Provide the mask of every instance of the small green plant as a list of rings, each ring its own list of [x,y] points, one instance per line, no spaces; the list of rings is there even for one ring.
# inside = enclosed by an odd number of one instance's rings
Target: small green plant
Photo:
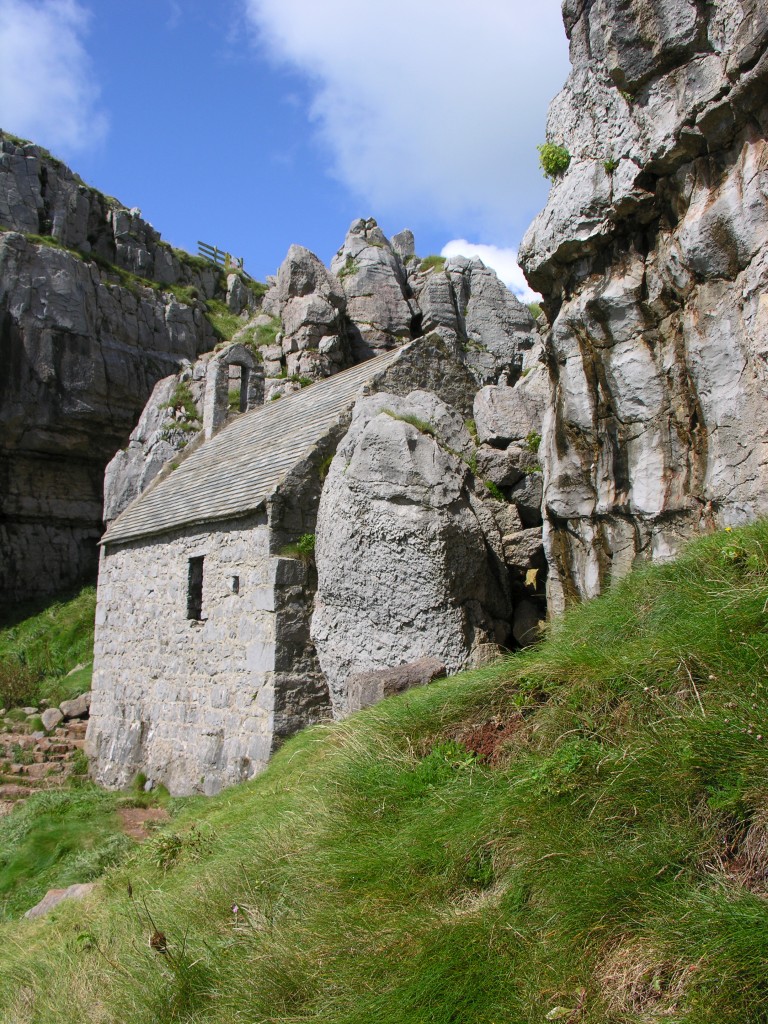
[[[30,750],[25,750],[17,743],[12,745],[11,750],[11,758],[13,763],[26,766],[34,763],[34,753]]]
[[[0,706],[7,708],[13,708],[29,704],[35,697],[37,681],[39,677],[30,668],[15,657],[10,657],[0,663]]]
[[[444,268],[446,261],[446,257],[434,254],[432,254],[422,259],[419,268],[420,271],[432,270],[441,270]]]
[[[337,277],[341,280],[358,272],[360,268],[356,260],[348,253],[344,264],[337,273]]]
[[[563,175],[567,171],[571,161],[570,152],[563,146],[548,142],[542,144],[537,147],[540,157],[540,165],[546,177],[553,180]]]
[[[477,426],[475,420],[472,418],[465,420],[464,423],[465,427],[473,440],[473,441],[477,442]]]
[[[303,534],[296,543],[285,545],[279,552],[282,557],[296,558],[302,560],[306,563],[310,563],[314,560],[316,539],[315,534]]]
[[[313,557],[315,552],[316,538],[315,534],[303,534],[297,543],[297,548],[301,556],[308,558]]]
[[[87,776],[89,769],[89,764],[87,756],[82,749],[76,749],[73,754],[71,761],[71,767],[72,775],[77,776]]]
[[[327,477],[332,462],[335,454],[335,452],[331,451],[324,457],[318,466],[318,478],[321,483],[324,482]]]
[[[540,433],[533,431],[526,436],[526,446],[529,451],[536,454],[539,450],[542,438]]]
[[[605,170],[607,174],[612,175],[619,165],[619,161],[614,158],[609,158],[604,161],[603,165]]]
[[[620,95],[624,99],[627,104],[631,106],[633,104],[634,100],[632,93],[626,90],[619,90]]]
[[[469,468],[472,473],[476,475],[477,473],[477,451],[475,450],[468,456],[462,456],[462,459]]]
[[[538,319],[542,312],[542,306],[537,302],[531,302],[526,305],[529,311],[534,319]]]
[[[422,433],[435,438],[437,437],[435,428],[432,424],[411,414],[398,414],[386,407],[382,412],[396,420],[407,423],[414,427]]]
[[[246,343],[257,349],[275,344],[277,336],[281,329],[281,323],[280,318],[272,316],[268,324],[259,324],[253,330],[250,340]]]
[[[175,414],[182,412],[184,418],[167,420],[164,425],[161,434],[162,438],[171,443],[178,443],[179,435],[196,433],[200,426],[201,420],[188,382],[182,381],[177,383],[169,400],[163,407],[169,409]],[[183,441],[182,447],[187,443]]]
[[[498,486],[493,481],[483,481],[486,488],[495,500],[506,503],[507,500]]]

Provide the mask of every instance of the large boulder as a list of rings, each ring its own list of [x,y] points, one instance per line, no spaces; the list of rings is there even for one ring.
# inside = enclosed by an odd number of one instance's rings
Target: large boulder
[[[372,669],[388,668],[430,657],[439,658],[452,673],[465,666],[479,647],[507,639],[511,609],[505,567],[487,544],[469,469],[460,454],[471,449],[471,440],[459,417],[432,395],[416,392],[404,398],[384,393],[358,399],[349,429],[334,458],[322,494],[318,516],[316,549],[318,589],[312,632],[322,668],[328,680],[335,714],[347,712],[349,676]]]

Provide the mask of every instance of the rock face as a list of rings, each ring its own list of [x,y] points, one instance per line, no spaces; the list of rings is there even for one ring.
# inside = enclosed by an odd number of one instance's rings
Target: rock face
[[[105,464],[126,440],[156,382],[216,343],[212,328],[192,294],[210,298],[223,283],[218,272],[173,251],[141,217],[83,184],[73,173],[42,150],[0,133],[0,388],[0,418],[3,424],[0,458],[0,604],[54,592],[96,572],[96,542],[101,532],[102,481]],[[172,288],[185,287],[185,302],[177,300]]]
[[[530,284],[542,292],[550,326],[545,352],[555,399],[544,429],[545,539],[551,569],[550,598],[554,611],[573,599],[592,596],[639,559],[668,557],[693,533],[743,521],[768,511],[766,379],[768,292],[768,12],[761,0],[716,0],[705,5],[688,0],[636,0],[628,4],[566,0],[564,12],[574,70],[549,111],[548,140],[567,147],[572,159],[566,174],[554,183],[548,205],[529,230],[520,252]]]
[[[261,306],[261,310],[247,328],[262,347],[266,384],[266,399],[296,390],[304,381],[322,378],[435,330],[439,333],[480,384],[494,383],[505,372],[512,383],[529,364],[539,335],[529,311],[479,259],[429,257],[425,261],[416,257],[413,234],[406,230],[388,240],[373,218],[354,220],[328,271],[317,257],[302,246],[292,246]]]
[[[404,398],[386,392],[357,400],[349,431],[338,448],[323,489],[318,515],[316,549],[318,588],[312,633],[336,715],[348,710],[348,677],[366,670],[387,668],[429,657],[438,657],[450,673],[464,667],[481,646],[507,642],[512,601],[501,550],[494,550],[488,537],[497,529],[493,516],[474,493],[472,473],[461,455],[468,457],[475,446],[460,417],[433,394],[417,390]]]

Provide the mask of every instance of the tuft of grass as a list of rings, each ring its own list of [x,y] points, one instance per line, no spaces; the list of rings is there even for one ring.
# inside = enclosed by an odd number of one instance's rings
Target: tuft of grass
[[[526,448],[531,452],[535,454],[538,453],[541,444],[542,438],[541,434],[535,431],[532,431],[527,435],[525,440]]]
[[[541,315],[542,311],[541,305],[537,302],[531,302],[527,304],[527,307],[532,316],[536,320]]]
[[[507,499],[499,487],[492,481],[483,480],[483,483],[486,488],[493,498],[498,501],[503,503],[507,503]]]
[[[36,1024],[244,1021],[404,1024],[559,1020],[605,1024],[684,1021],[688,1024],[755,1024],[768,1019],[768,708],[766,604],[768,600],[768,523],[701,538],[671,564],[643,568],[553,625],[539,647],[484,669],[418,688],[338,722],[306,730],[283,745],[260,777],[206,801],[193,801],[176,819],[162,864],[149,844],[106,872],[96,900],[60,908],[45,921],[2,925],[3,961],[0,1019],[27,1020],[33,1004]],[[167,938],[162,955],[148,945],[157,929]],[[206,838],[199,851],[188,837],[193,826]]]
[[[286,557],[298,558],[307,563],[310,563],[314,561],[316,539],[315,534],[303,534],[296,543],[286,545],[280,549],[280,556]]]
[[[437,439],[436,428],[428,422],[412,414],[399,414],[388,408],[386,408],[381,411],[395,420],[407,423],[414,427],[422,433]]]
[[[424,257],[420,262],[419,269],[420,271],[431,270],[441,270],[444,268],[446,261],[446,257],[434,254]]]
[[[172,395],[164,407],[174,412],[183,411],[187,421],[196,422],[201,420],[189,383],[185,381],[179,381],[175,386]],[[167,425],[167,429],[184,429],[184,425],[174,421]]]
[[[240,316],[231,312],[223,301],[215,299],[208,299],[205,303],[205,315],[211,326],[215,337],[219,341],[227,342],[231,340],[236,331],[243,326],[243,321]]]

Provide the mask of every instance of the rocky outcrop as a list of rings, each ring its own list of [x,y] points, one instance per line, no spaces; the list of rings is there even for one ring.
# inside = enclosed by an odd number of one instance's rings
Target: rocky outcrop
[[[331,262],[331,270],[341,282],[346,299],[347,314],[353,325],[353,350],[356,362],[369,358],[417,336],[420,332],[418,306],[411,302],[403,262],[375,221],[359,219],[352,223],[343,244]]]
[[[768,512],[768,471],[764,439],[768,431],[765,396],[768,269],[768,12],[757,0],[716,0],[705,5],[688,0],[638,0],[631,4],[569,0],[563,5],[573,68],[565,88],[549,110],[548,139],[568,149],[571,159],[567,172],[554,182],[547,207],[532,225],[520,250],[530,284],[542,292],[550,327],[545,350],[555,399],[544,430],[545,540],[551,567],[551,604],[555,611],[574,599],[592,596],[639,559],[668,557],[693,533],[743,521]]]
[[[445,665],[437,658],[423,658],[418,661],[390,669],[381,669],[353,675],[347,680],[348,694],[348,710],[352,712],[372,705],[385,698],[415,687],[427,685],[436,679],[444,677],[446,672]]]
[[[473,374],[479,385],[495,383],[502,373],[512,382],[533,363],[539,335],[530,312],[479,259],[428,257],[425,261],[416,256],[412,231],[402,231],[389,241],[373,219],[354,220],[328,271],[317,257],[302,246],[292,246],[258,312],[246,328],[262,349],[266,382],[266,398],[289,393],[310,380],[319,379],[435,330]]]
[[[96,573],[96,542],[102,531],[102,482],[105,465],[128,438],[156,382],[217,343],[201,301],[224,291],[223,275],[211,266],[172,250],[140,216],[83,184],[72,172],[34,145],[20,143],[0,133],[0,404],[3,432],[0,449],[0,604],[55,592]]]
[[[436,330],[452,342],[481,385],[495,383],[503,372],[513,381],[526,369],[532,366],[538,338],[532,314],[504,285],[493,270],[489,269],[477,258],[453,257],[440,266],[425,273],[418,263],[411,269],[410,283],[420,306],[423,330]]]
[[[537,597],[537,578],[519,579],[519,569],[533,559],[542,570],[541,531],[532,543],[515,505],[497,490],[493,492],[472,470],[478,453],[461,416],[431,392],[415,391],[403,397],[384,392],[357,400],[349,431],[339,445],[322,492],[318,514],[316,549],[318,584],[312,635],[337,715],[361,705],[359,674],[437,657],[451,673],[515,643],[515,599],[525,611],[527,627],[519,629],[518,643],[530,642],[542,613]]]
[[[284,364],[288,377],[296,375],[314,379],[330,376],[352,364],[345,311],[346,301],[339,280],[330,273],[316,256],[304,247],[293,244],[278,272],[275,285],[266,298],[262,308],[264,313],[280,320],[281,330],[281,370]]]

